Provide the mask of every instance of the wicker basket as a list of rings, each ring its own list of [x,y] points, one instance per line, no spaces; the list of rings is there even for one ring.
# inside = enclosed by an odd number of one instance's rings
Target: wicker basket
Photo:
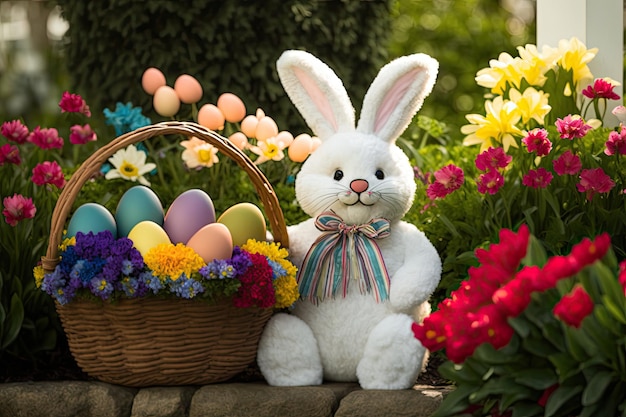
[[[67,337],[70,350],[77,363],[87,374],[104,382],[136,387],[160,385],[197,385],[226,381],[241,372],[255,360],[258,340],[273,309],[247,308],[243,309],[234,307],[230,298],[226,298],[215,304],[192,300],[147,298],[120,301],[113,303],[75,300],[64,306],[57,304],[57,310]],[[60,260],[58,250],[64,228],[74,202],[84,183],[99,171],[101,166],[117,151],[129,145],[160,135],[182,135],[202,139],[218,148],[220,152],[234,160],[247,174],[254,185],[264,207],[275,241],[288,248],[287,232],[283,215],[271,185],[262,173],[245,154],[226,139],[197,124],[188,122],[164,122],[139,129],[121,136],[101,148],[85,161],[66,184],[53,211],[50,236],[46,256],[41,259],[45,272],[52,272]]]

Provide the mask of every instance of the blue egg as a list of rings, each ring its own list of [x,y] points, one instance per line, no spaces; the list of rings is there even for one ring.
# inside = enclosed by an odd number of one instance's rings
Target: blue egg
[[[139,185],[131,188],[124,193],[118,203],[115,214],[115,219],[117,223],[117,232],[119,237],[126,237],[135,226],[144,221],[150,221],[162,226],[164,219],[164,210],[161,202],[158,196],[149,188],[143,185]]]
[[[95,203],[87,203],[82,205],[75,211],[70,220],[67,230],[67,237],[74,237],[78,232],[87,233],[92,232],[96,234],[103,231],[108,230],[113,234],[114,238],[117,238],[117,226],[114,216],[102,205]]]

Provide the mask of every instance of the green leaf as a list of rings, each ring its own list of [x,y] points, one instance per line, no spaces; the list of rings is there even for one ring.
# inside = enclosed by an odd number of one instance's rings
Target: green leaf
[[[577,373],[581,372],[580,366],[580,362],[576,361],[572,356],[565,352],[561,352],[556,354],[548,356],[548,358],[555,367],[558,374],[560,375],[561,379],[565,379],[569,378]]]
[[[478,384],[482,383],[482,375],[478,373],[473,369],[465,364],[455,364],[450,361],[445,361],[438,369],[440,375],[449,380],[459,383]]]
[[[21,299],[16,293],[12,295],[10,309],[7,315],[8,324],[5,327],[4,332],[0,337],[0,349],[3,349],[10,345],[17,337],[21,329],[24,318],[24,311]]]
[[[545,410],[545,417],[550,417],[554,415],[575,396],[583,390],[583,386],[564,386],[562,385],[557,388],[550,396],[547,402]]]
[[[614,380],[614,376],[613,372],[607,371],[597,371],[588,382],[582,396],[582,405],[587,406],[596,403],[601,399],[605,392],[605,391]]]
[[[544,409],[535,402],[537,401],[523,401],[515,404],[510,407],[510,409],[512,412],[512,417],[519,417],[538,416],[543,414]]]
[[[525,338],[529,336],[531,329],[530,325],[527,321],[522,318],[518,317],[510,318],[509,317],[508,322],[513,328],[520,336],[520,337]]]
[[[544,390],[558,382],[557,376],[553,370],[548,368],[543,368],[539,369],[528,369],[516,372],[512,375],[516,382],[525,386],[539,390]]]
[[[458,414],[466,409],[470,405],[469,396],[478,388],[474,385],[460,385],[455,388],[455,390],[446,396],[443,400],[440,406],[431,417],[447,417]]]

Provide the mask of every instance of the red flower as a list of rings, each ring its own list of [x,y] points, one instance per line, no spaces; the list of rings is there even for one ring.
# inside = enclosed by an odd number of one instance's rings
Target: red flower
[[[586,169],[581,172],[580,177],[580,182],[576,185],[579,192],[587,194],[587,200],[591,201],[593,197],[596,193],[608,193],[615,185],[611,178],[600,168],[596,168],[594,169]]]
[[[255,306],[261,308],[269,308],[275,304],[275,294],[272,281],[273,271],[265,256],[260,254],[249,254],[252,266],[248,267],[245,273],[239,277],[241,284],[233,300],[235,307],[245,308]]]
[[[513,279],[493,293],[492,300],[495,306],[504,314],[508,317],[517,317],[527,307],[531,300],[531,293],[534,288],[534,282],[541,274],[541,269],[536,266],[523,268]]]
[[[552,148],[552,144],[548,137],[548,132],[544,129],[537,128],[530,131],[525,138],[522,139],[522,143],[527,147],[528,152],[536,152],[537,156],[545,156],[549,154]]]
[[[581,117],[568,115],[561,119],[557,119],[556,124],[557,129],[562,139],[567,139],[571,140],[575,138],[581,138],[585,136],[587,132],[591,129],[591,126],[587,125]]]
[[[560,176],[565,175],[573,175],[579,172],[582,168],[582,164],[580,158],[569,150],[560,155],[557,159],[553,161],[553,167],[555,172]]]
[[[70,132],[69,141],[73,144],[85,144],[89,142],[97,140],[97,136],[88,123],[83,126],[79,125],[75,125],[70,128],[71,134]]]
[[[504,177],[499,172],[495,171],[489,171],[489,172],[482,174],[478,177],[477,184],[478,191],[483,194],[488,193],[493,195],[503,186],[504,182]]]
[[[618,278],[621,285],[624,291],[625,297],[626,295],[626,259],[619,264],[619,276]]]
[[[28,140],[40,148],[45,150],[46,149],[58,148],[59,149],[63,147],[64,142],[63,138],[58,135],[58,131],[54,128],[47,128],[41,129],[38,125],[29,136]]]
[[[434,200],[437,198],[442,198],[460,188],[464,181],[464,174],[462,169],[452,164],[450,164],[442,168],[434,173],[435,182],[429,185],[427,189],[427,194],[430,199]]]
[[[77,94],[70,94],[68,91],[64,92],[60,101],[59,106],[63,112],[72,112],[81,113],[90,118],[91,114],[89,107],[81,96]]]
[[[542,395],[538,401],[538,405],[545,408],[546,405],[549,398],[553,392],[557,389],[559,385],[555,384],[550,387],[549,387],[544,391]]]
[[[25,143],[27,141],[29,133],[28,128],[22,124],[20,120],[14,120],[9,122],[5,122],[1,125],[0,130],[1,134],[6,137],[10,141],[15,142],[19,144]]]
[[[603,79],[595,79],[593,86],[591,85],[587,86],[582,92],[582,94],[591,99],[600,98],[615,100],[619,100],[620,96],[613,91],[614,87],[611,83]]]
[[[607,233],[603,233],[595,238],[593,241],[587,238],[584,239],[573,247],[569,256],[575,260],[578,264],[580,269],[597,261],[603,258],[609,250],[611,245],[610,237]]]
[[[607,155],[611,156],[617,154],[622,155],[626,155],[626,127],[622,126],[619,132],[614,131],[610,132],[608,140],[605,144],[606,148],[604,152]]]
[[[481,153],[477,156],[475,160],[475,164],[478,169],[482,171],[490,171],[495,170],[499,168],[505,168],[512,161],[512,156],[508,155],[504,152],[504,149],[499,147],[497,148],[490,147],[485,151]]]
[[[556,304],[553,310],[554,315],[568,325],[579,328],[584,318],[591,314],[594,308],[594,304],[592,299],[582,286],[578,285],[567,295],[563,296],[561,300]]]
[[[19,150],[16,146],[6,143],[0,147],[0,167],[6,163],[11,163],[17,165],[21,165],[21,160]]]
[[[27,198],[19,194],[15,194],[11,197],[4,197],[3,202],[4,208],[2,213],[5,217],[5,221],[12,226],[16,226],[19,221],[26,219],[33,218],[36,212],[36,208],[33,203],[31,198]]]
[[[47,161],[37,164],[32,171],[32,180],[36,185],[41,186],[48,184],[54,185],[61,190],[65,184],[65,179],[61,168],[56,161]]]
[[[553,175],[544,168],[541,167],[536,170],[529,170],[527,174],[524,176],[522,181],[523,185],[534,188],[545,188],[549,185],[553,178]]]

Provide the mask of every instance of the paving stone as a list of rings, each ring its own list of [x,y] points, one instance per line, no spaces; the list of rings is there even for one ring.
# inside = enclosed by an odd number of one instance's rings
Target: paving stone
[[[198,388],[196,387],[152,387],[150,388],[144,388],[138,391],[133,401],[131,417],[188,417],[189,408],[193,395]]]
[[[70,416],[93,417],[130,417],[134,395],[137,390],[98,382],[70,381],[60,381],[58,382],[44,382],[0,384],[0,417],[66,417]]]

